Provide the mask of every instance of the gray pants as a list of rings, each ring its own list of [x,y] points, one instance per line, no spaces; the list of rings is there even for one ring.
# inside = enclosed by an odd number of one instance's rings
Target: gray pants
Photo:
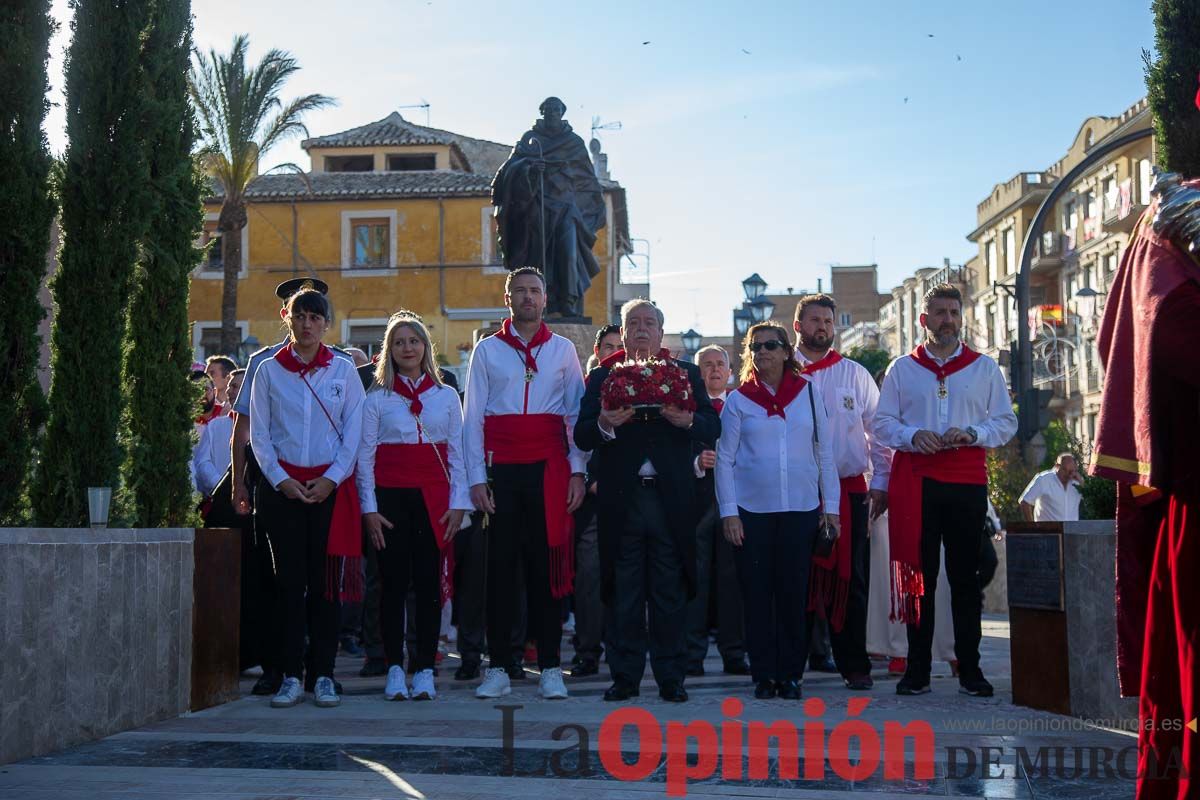
[[[732,546],[724,538],[720,516],[714,502],[703,514],[697,529],[697,592],[688,606],[687,638],[688,642],[688,661],[691,666],[702,665],[709,648],[708,621],[709,597],[713,568],[716,572],[718,650],[724,662],[741,661],[745,658],[742,596],[735,565]]]
[[[682,685],[685,674],[687,651],[686,635],[687,597],[683,556],[669,528],[663,503],[657,488],[638,486],[633,489],[628,501],[624,528],[621,533],[616,565],[613,619],[616,629],[610,637],[616,649],[608,654],[608,664],[614,679],[638,686],[644,676],[647,649],[655,679],[659,686]],[[647,636],[647,606],[650,627]]]
[[[582,530],[577,530],[575,546],[576,569],[574,591],[575,631],[578,643],[576,651],[582,660],[598,662],[602,652],[601,639],[604,628],[604,607],[601,594],[601,569],[599,555],[597,518],[593,514],[590,521]]]

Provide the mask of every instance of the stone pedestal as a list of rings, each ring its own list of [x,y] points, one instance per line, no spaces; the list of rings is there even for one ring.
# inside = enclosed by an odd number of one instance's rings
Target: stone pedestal
[[[1120,697],[1116,674],[1115,535],[1113,520],[1066,523],[1010,523],[1007,538],[1007,572],[1011,641],[1013,703],[1134,729],[1137,721],[1137,699]]]

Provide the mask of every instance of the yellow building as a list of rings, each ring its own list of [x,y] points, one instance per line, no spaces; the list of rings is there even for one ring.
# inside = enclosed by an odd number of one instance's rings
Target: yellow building
[[[238,327],[248,350],[283,338],[275,285],[296,275],[315,275],[328,283],[335,319],[328,342],[377,350],[388,315],[403,307],[423,316],[440,350],[450,365],[458,365],[476,329],[493,325],[508,315],[502,299],[505,272],[497,248],[489,187],[494,175],[512,147],[413,124],[395,112],[381,121],[302,142],[312,164],[308,174],[262,174],[248,187],[248,223],[242,234],[243,267],[238,286]],[[608,223],[598,234],[595,252],[602,269],[585,298],[585,312],[598,325],[611,319],[614,299],[625,293],[617,286],[619,261],[629,250],[629,228],[624,189],[607,177],[606,157],[600,157],[598,175],[605,190]],[[223,274],[218,242],[192,277],[189,314],[197,358],[215,353],[218,345]],[[205,243],[214,238],[221,197],[206,198]],[[599,156],[599,142],[592,141],[593,156]]]

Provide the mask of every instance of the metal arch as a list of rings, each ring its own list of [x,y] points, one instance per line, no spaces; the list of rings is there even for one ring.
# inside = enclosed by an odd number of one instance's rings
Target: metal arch
[[[1035,245],[1041,236],[1045,220],[1058,199],[1086,172],[1105,156],[1130,144],[1153,135],[1153,127],[1133,132],[1097,146],[1078,164],[1054,185],[1039,207],[1027,231],[1022,248],[1020,265],[1015,283],[1018,311],[1018,337],[1020,388],[1023,393],[1033,387],[1032,350],[1028,321],[1030,306],[1030,270]],[[1019,428],[1023,434],[1032,434],[1027,429],[1030,417],[1026,416],[1025,403],[1021,403]],[[1028,436],[1018,435],[1023,442]]]

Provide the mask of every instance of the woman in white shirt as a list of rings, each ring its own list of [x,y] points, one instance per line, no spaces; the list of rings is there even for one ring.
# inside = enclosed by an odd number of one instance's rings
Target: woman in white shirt
[[[363,390],[351,359],[336,357],[322,341],[332,319],[328,300],[318,291],[305,288],[287,300],[285,321],[290,333],[289,342],[258,367],[251,384],[251,444],[263,474],[257,492],[257,515],[268,536],[275,567],[277,595],[276,623],[282,627],[281,667],[285,677],[270,705],[287,708],[301,701],[306,631],[311,649],[311,686],[317,706],[336,706],[340,702],[333,679],[341,601],[361,599],[361,517],[353,473],[359,449]]]
[[[800,699],[802,674],[809,650],[806,616],[809,573],[822,500],[827,523],[837,530],[840,490],[823,402],[815,402],[809,384],[802,378],[787,331],[775,322],[755,324],[747,333],[740,388],[728,396],[721,414],[722,433],[717,446],[716,493],[725,536],[733,546],[745,606],[747,646],[756,698]]]
[[[380,604],[382,636],[389,667],[384,695],[386,700],[431,700],[436,694],[433,675],[443,602],[451,594],[453,573],[453,539],[465,515],[472,510],[462,450],[463,411],[456,391],[442,383],[430,335],[419,318],[405,311],[392,316],[385,334],[373,384],[364,404],[362,441],[358,458],[357,479],[365,529],[376,550],[382,589]],[[409,672],[413,678],[410,692],[404,667],[406,600],[410,578],[415,592],[416,651],[409,650]]]

